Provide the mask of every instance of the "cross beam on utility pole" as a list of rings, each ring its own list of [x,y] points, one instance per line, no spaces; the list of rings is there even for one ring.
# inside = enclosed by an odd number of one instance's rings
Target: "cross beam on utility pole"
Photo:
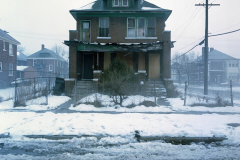
[[[206,8],[206,17],[205,32],[205,47],[204,60],[205,64],[204,67],[205,65],[204,70],[204,95],[208,95],[208,10],[210,5],[210,7],[213,6],[220,6],[220,4],[208,4],[208,0],[206,0],[206,4],[195,4],[195,6],[205,6]]]

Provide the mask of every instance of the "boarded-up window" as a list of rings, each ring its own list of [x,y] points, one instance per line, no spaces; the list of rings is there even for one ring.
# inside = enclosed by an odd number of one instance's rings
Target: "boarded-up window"
[[[122,6],[128,6],[128,0],[122,0]]]
[[[119,6],[119,0],[113,0],[113,6]]]

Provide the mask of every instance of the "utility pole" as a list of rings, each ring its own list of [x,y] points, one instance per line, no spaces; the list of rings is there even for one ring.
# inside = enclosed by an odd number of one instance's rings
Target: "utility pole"
[[[208,95],[208,51],[209,53],[208,48],[208,10],[210,5],[210,7],[213,6],[220,6],[220,4],[208,4],[208,0],[206,0],[206,4],[195,4],[195,6],[205,6],[206,8],[206,15],[205,30],[205,44],[204,63],[205,61],[204,65],[205,63],[204,68],[204,95]]]

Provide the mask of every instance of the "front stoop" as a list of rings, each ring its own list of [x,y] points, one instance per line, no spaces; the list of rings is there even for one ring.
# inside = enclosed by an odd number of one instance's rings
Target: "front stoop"
[[[167,92],[164,85],[163,84],[161,80],[150,80],[145,82],[144,95],[147,96],[155,96],[156,94],[156,97],[165,97],[167,96]]]

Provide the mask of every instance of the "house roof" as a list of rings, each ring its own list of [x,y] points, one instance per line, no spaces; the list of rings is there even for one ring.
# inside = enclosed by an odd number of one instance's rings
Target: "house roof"
[[[237,59],[233,57],[221,52],[217,50],[212,50],[214,51],[209,52],[209,60],[237,60]]]
[[[26,61],[27,61],[27,56],[24,54],[20,52],[17,52],[17,60]]]
[[[19,42],[8,34],[9,33],[0,29],[0,40],[3,40],[16,45],[20,45],[20,42]]]
[[[26,58],[29,59],[56,59],[64,61],[67,61],[58,55],[53,51],[46,48],[45,48],[41,50],[38,50],[40,51],[34,53]]]
[[[91,14],[96,17],[97,16],[99,16],[99,13],[99,12],[104,13],[104,12],[109,14],[109,11],[111,14],[107,16],[114,17],[115,17],[114,12],[116,12],[122,16],[125,14],[126,17],[134,15],[133,13],[137,13],[136,16],[140,14],[138,13],[155,13],[156,16],[161,17],[159,16],[165,17],[165,21],[169,17],[172,11],[167,9],[164,9],[146,1],[140,0],[134,0],[135,6],[133,7],[108,7],[107,4],[107,0],[97,0],[95,1],[77,9],[73,9],[69,11],[76,20],[78,16],[82,17],[87,16],[91,16]],[[97,12],[98,14],[93,14],[94,13],[96,13]]]

